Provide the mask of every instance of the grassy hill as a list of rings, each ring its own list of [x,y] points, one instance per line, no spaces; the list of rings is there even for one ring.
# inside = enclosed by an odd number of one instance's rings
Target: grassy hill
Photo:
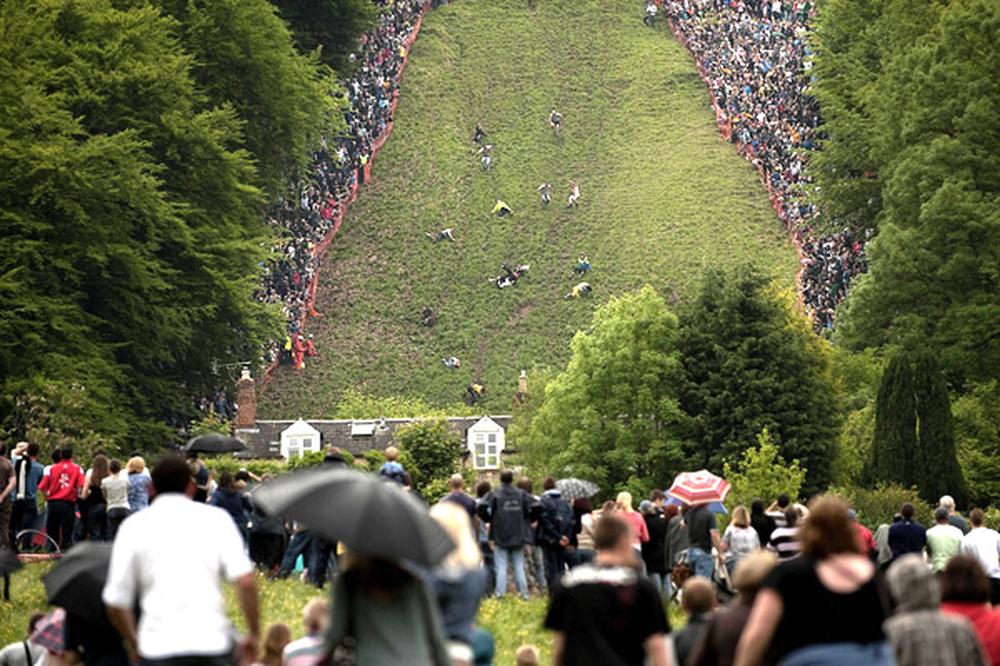
[[[428,14],[405,75],[394,133],[376,161],[373,176],[350,211],[326,258],[318,300],[324,318],[309,323],[322,355],[298,374],[284,367],[261,398],[261,416],[332,416],[339,393],[349,387],[368,394],[414,396],[440,407],[454,404],[474,376],[485,381],[497,411],[507,409],[519,369],[565,362],[572,333],[588,324],[595,304],[648,282],[665,294],[688,295],[706,266],[732,264],[750,257],[791,286],[797,266],[795,252],[770,208],[756,172],[717,134],[707,95],[690,57],[662,25],[653,31],[643,25],[639,0],[583,1],[459,0]],[[563,301],[562,297],[576,281],[571,271],[581,251],[594,263],[592,300]],[[482,122],[494,147],[493,171],[483,174],[470,139],[476,122]],[[530,274],[513,288],[500,291],[490,283],[502,262],[531,264]],[[563,136],[555,138],[546,120],[553,105],[565,115]],[[423,234],[452,226],[458,242],[433,244]],[[565,208],[569,179],[579,182],[583,196],[577,209]],[[420,326],[418,313],[427,305],[441,314],[436,328]],[[553,184],[553,203],[542,210],[536,189],[544,180]],[[514,209],[514,218],[499,219],[489,213],[497,197]],[[464,366],[452,372],[442,365],[443,356],[458,355]]]

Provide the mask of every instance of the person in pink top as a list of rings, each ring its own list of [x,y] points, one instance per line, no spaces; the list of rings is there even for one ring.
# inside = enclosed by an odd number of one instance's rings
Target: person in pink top
[[[627,521],[632,527],[633,540],[632,544],[637,553],[637,557],[640,563],[642,563],[641,551],[642,543],[649,542],[649,533],[644,519],[641,514],[634,509],[632,503],[632,497],[629,492],[623,491],[618,494],[616,500],[616,509],[619,515]]]

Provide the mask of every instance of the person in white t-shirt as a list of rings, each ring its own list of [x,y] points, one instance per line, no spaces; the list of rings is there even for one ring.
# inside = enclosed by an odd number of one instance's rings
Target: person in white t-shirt
[[[102,595],[111,621],[122,637],[131,662],[152,666],[228,666],[233,663],[233,631],[225,612],[219,577],[233,583],[249,631],[238,648],[249,664],[256,654],[259,634],[259,602],[252,564],[244,552],[243,541],[231,517],[221,509],[192,501],[196,488],[189,466],[179,456],[162,457],[152,470],[152,505],[123,522],[114,543],[107,582]],[[133,608],[138,604],[142,614],[138,626]]]
[[[991,603],[995,606],[1000,604],[1000,533],[984,526],[984,512],[977,508],[970,511],[969,518],[972,528],[970,532],[962,538],[961,552],[976,557],[991,580]]]

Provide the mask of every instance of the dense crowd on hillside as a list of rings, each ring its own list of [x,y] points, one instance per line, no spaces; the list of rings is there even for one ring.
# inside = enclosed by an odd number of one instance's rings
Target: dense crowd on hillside
[[[19,443],[8,459],[0,448],[0,547],[30,548],[43,529],[51,548],[61,548],[65,555],[45,581],[53,612],[34,616],[26,640],[0,650],[0,664],[22,666],[162,664],[301,666],[336,663],[474,666],[494,664],[495,637],[478,625],[480,601],[487,596],[547,599],[544,628],[552,632],[554,664],[750,665],[981,666],[1000,663],[1000,588],[1000,533],[986,526],[982,509],[959,515],[950,496],[942,496],[931,527],[919,524],[914,505],[907,502],[872,533],[842,499],[823,495],[802,506],[785,495],[733,508],[724,530],[718,518],[729,484],[708,472],[681,473],[666,492],[656,489],[637,505],[625,490],[602,504],[591,501],[601,490],[587,480],[545,478],[537,495],[530,478],[503,469],[493,482],[482,477],[471,495],[461,474],[451,476],[448,492],[431,506],[416,491],[395,447],[387,448],[377,476],[352,472],[340,449],[329,447],[320,470],[282,479],[224,472],[217,477],[196,454],[162,456],[149,472],[140,456],[123,463],[97,453],[84,471],[68,448],[57,450],[51,465],[42,464],[38,444]],[[331,604],[314,598],[303,611],[305,637],[293,642],[293,629],[280,622],[261,632],[257,572],[285,578],[304,564],[303,580],[320,588],[332,581]],[[365,512],[380,530],[350,528],[356,521],[314,511],[320,496],[294,489],[316,485],[321,475],[328,488],[351,487],[350,497],[372,499]],[[248,632],[236,643],[222,605],[221,581],[233,583]],[[678,602],[687,618],[683,627],[671,627],[663,604]],[[538,665],[539,649],[522,644],[516,664]],[[112,550],[75,547],[81,541],[113,541]],[[312,516],[311,527],[288,518],[283,512]],[[340,544],[329,540],[334,532],[353,535]],[[43,496],[46,516],[35,514]],[[143,609],[137,626],[133,608]]]
[[[845,295],[852,278],[865,270],[864,241],[847,231],[822,238],[812,235],[809,222],[819,214],[810,196],[811,180],[807,171],[808,153],[815,148],[820,117],[818,102],[808,94],[810,50],[806,38],[814,3],[797,0],[674,0],[665,3],[667,15],[701,66],[704,79],[722,114],[720,120],[749,161],[759,169],[780,217],[800,242],[803,267],[801,285],[803,300],[817,328],[832,328],[834,310]]]
[[[314,153],[308,178],[295,184],[289,194],[270,209],[267,220],[279,240],[274,259],[265,266],[258,298],[267,303],[282,303],[290,333],[297,333],[309,305],[309,289],[319,264],[315,249],[328,234],[356,184],[363,183],[365,167],[372,157],[373,145],[391,123],[392,103],[398,89],[398,77],[406,55],[404,43],[412,32],[421,13],[420,0],[403,0],[384,4],[377,25],[363,36],[359,51],[351,56],[354,74],[344,83],[348,101],[344,111],[346,132],[325,138],[320,149]],[[270,359],[277,357],[276,347],[270,351]]]

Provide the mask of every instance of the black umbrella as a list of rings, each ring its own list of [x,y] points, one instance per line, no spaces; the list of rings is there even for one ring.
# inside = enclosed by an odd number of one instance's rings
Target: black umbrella
[[[109,543],[86,541],[72,547],[52,569],[42,579],[49,603],[64,608],[68,612],[84,616],[98,622],[102,621],[106,617],[104,604],[101,597],[106,581],[111,557],[112,547]]]
[[[433,566],[454,549],[455,545],[441,527],[430,517],[426,507],[399,485],[351,470],[335,469],[322,469],[290,474],[261,485],[254,492],[253,501],[270,515],[281,515],[301,522],[328,539],[342,542],[349,548],[364,554],[396,560],[407,560],[425,566]]]
[[[190,439],[184,448],[185,452],[216,453],[229,453],[245,451],[247,446],[241,441],[233,437],[218,433],[209,433]]]
[[[0,576],[6,576],[15,571],[21,568],[22,564],[13,551],[5,548],[0,548]]]

